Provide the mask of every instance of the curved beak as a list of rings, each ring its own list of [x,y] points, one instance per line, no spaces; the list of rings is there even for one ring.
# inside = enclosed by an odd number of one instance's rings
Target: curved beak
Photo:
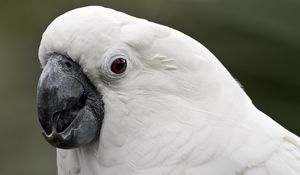
[[[99,94],[95,88],[84,74],[79,65],[63,55],[53,54],[49,59],[40,77],[37,89],[37,108],[39,120],[43,130],[43,135],[50,144],[56,147],[66,149],[75,148],[89,143],[94,140],[99,136],[101,125],[104,115],[104,105],[101,94]]]

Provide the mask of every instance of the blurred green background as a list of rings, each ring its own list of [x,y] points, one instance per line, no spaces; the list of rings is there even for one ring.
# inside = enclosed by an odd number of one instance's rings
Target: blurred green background
[[[208,0],[100,0],[70,0],[66,1],[56,0],[48,1],[34,0],[20,1],[14,0],[8,1],[0,0],[0,113],[0,175],[7,175],[15,174],[46,175],[56,174],[55,149],[46,143],[41,134],[41,129],[37,120],[35,103],[36,85],[41,71],[37,56],[39,43],[43,32],[50,22],[59,15],[74,8],[90,5],[100,5],[113,8],[124,12],[175,28],[191,36],[209,48],[241,83],[257,107],[269,115],[284,126],[300,136],[300,94],[299,90],[300,82],[300,1],[294,0]]]

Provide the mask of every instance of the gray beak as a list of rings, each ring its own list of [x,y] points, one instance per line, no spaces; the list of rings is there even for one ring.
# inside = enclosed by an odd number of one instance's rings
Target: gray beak
[[[79,65],[63,55],[53,54],[49,59],[40,77],[37,89],[37,108],[39,120],[43,130],[43,134],[46,140],[52,145],[59,148],[68,149],[75,148],[89,143],[98,138],[100,133],[101,125],[104,115],[104,104],[101,96],[82,71]]]

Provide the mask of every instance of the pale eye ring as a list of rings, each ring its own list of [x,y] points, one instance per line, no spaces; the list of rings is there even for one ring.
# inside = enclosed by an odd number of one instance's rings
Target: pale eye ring
[[[121,56],[116,56],[113,60],[110,65],[110,68],[111,72],[115,73],[116,74],[121,74],[125,72],[127,67],[127,59]]]

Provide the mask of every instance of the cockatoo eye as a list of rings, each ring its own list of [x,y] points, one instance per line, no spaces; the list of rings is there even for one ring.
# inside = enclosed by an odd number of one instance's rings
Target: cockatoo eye
[[[118,74],[122,74],[124,71],[125,73],[125,71],[127,67],[127,60],[125,58],[121,57],[116,57],[112,62],[110,68],[113,73]]]

